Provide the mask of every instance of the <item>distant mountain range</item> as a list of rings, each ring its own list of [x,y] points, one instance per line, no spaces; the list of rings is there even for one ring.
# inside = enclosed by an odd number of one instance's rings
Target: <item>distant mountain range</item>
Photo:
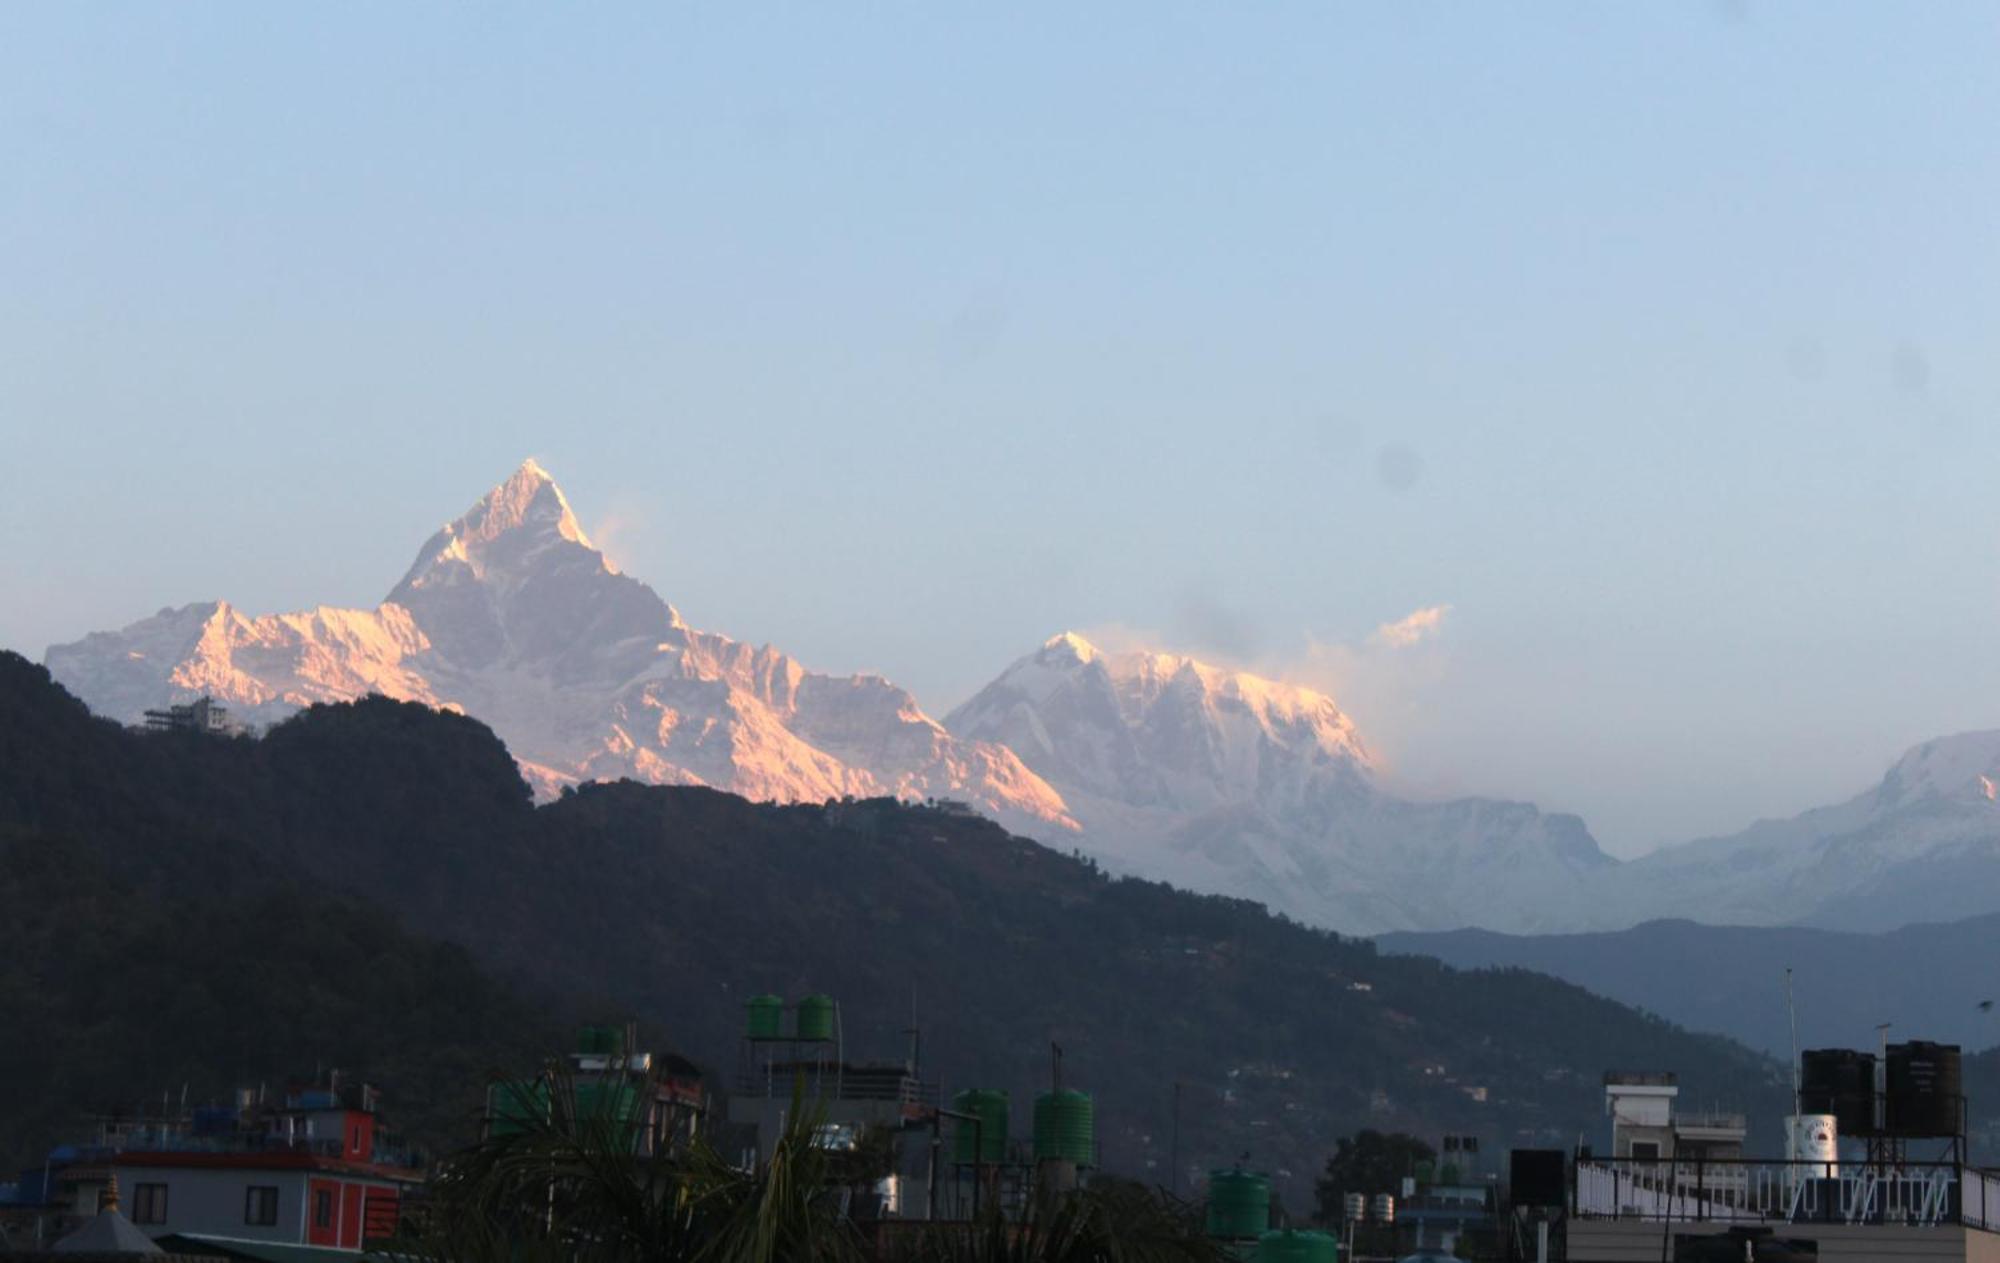
[[[1462,969],[1513,968],[1553,975],[1692,1029],[1722,1033],[1780,1058],[1789,1058],[1791,1043],[1784,974],[1790,968],[1801,1047],[1873,1047],[1878,1023],[1891,1022],[1891,1039],[1928,1039],[1981,1049],[2000,1043],[2000,1004],[1985,1010],[1981,1003],[2000,1000],[2000,975],[1992,964],[2000,948],[2000,913],[1950,923],[1913,925],[1885,933],[1855,933],[1796,927],[1707,926],[1685,921],[1657,921],[1614,932],[1520,936],[1477,930],[1385,934],[1376,941],[1385,952],[1434,957]],[[2000,1100],[1982,1098],[1990,1113]]]
[[[953,733],[1009,747],[1057,793],[1081,826],[1084,847],[1116,870],[1249,898],[1306,922],[1345,929],[1470,924],[1539,925],[1546,909],[1570,899],[1590,875],[1613,866],[1575,816],[1547,816],[1527,804],[1481,799],[1415,804],[1384,792],[1353,723],[1318,692],[1153,651],[1106,654],[1075,634],[1064,634],[1014,665],[945,719]]]
[[[1055,635],[938,723],[905,691],[879,677],[817,675],[779,651],[692,629],[648,586],[619,573],[589,542],[555,481],[531,461],[424,544],[411,568],[378,607],[250,616],[221,601],[190,605],[47,651],[48,668],[98,713],[129,722],[169,700],[209,692],[247,719],[270,722],[311,703],[377,693],[470,713],[498,730],[541,797],[572,783],[615,778],[717,787],[765,801],[814,802],[851,795],[962,799],[1015,831],[1091,854],[1111,869],[1257,900],[1303,922],[1359,933],[1473,926],[1518,932],[1620,928],[1663,915],[1726,923],[1878,926],[2000,910],[2000,732],[1932,741],[1905,756],[1876,789],[1847,803],[1620,863],[1603,854],[1580,819],[1498,799],[1415,802],[1385,791],[1361,736],[1330,698],[1308,689],[1154,650],[1107,654],[1075,634]]]
[[[1576,928],[1616,928],[1651,918],[1674,917],[1721,924],[1806,925],[1876,931],[1914,923],[1948,921],[2000,910],[2000,806],[1995,797],[2000,775],[2000,730],[1959,734],[1922,743],[1901,756],[1875,787],[1840,804],[1818,808],[1784,820],[1765,820],[1733,835],[1666,847],[1620,867],[1612,880],[1600,884],[1570,922]]]
[[[652,783],[710,785],[764,800],[801,801],[880,794],[960,797],[1003,822],[1059,838],[1074,828],[1058,796],[1003,747],[957,739],[923,713],[913,696],[878,677],[816,675],[781,653],[690,628],[651,588],[620,573],[590,542],[554,480],[531,460],[424,544],[408,572],[375,610],[329,609],[251,617],[222,600],[189,605],[47,652],[50,671],[100,714],[130,722],[171,698],[210,693],[248,721],[278,721],[308,704],[378,694],[471,713],[502,733],[530,782],[546,797],[568,783],[626,777]]]

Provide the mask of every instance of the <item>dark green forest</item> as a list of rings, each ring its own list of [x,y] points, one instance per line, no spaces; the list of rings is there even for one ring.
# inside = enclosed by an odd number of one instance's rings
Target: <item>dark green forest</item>
[[[1062,1043],[1067,1081],[1096,1093],[1104,1161],[1111,1169],[1168,1183],[1170,1103],[1180,1082],[1182,1176],[1242,1158],[1273,1171],[1299,1211],[1337,1138],[1363,1128],[1479,1133],[1493,1153],[1515,1143],[1568,1145],[1601,1127],[1600,1073],[1611,1067],[1676,1069],[1690,1098],[1749,1110],[1770,1135],[1785,1098],[1779,1067],[1734,1043],[1696,1034],[1525,970],[1462,972],[1277,919],[1256,905],[1120,879],[975,818],[886,801],[774,807],[703,789],[595,784],[537,809],[501,742],[473,719],[379,698],[306,710],[259,740],[135,733],[93,718],[31,662],[0,654],[0,1001],[27,1020],[0,1023],[0,1154],[28,1161],[84,1109],[190,1085],[195,1093],[335,1064],[385,1087],[385,1111],[433,1146],[461,1140],[486,1073],[545,1053],[580,1015],[638,1019],[656,1048],[670,1046],[710,1068],[724,1086],[737,1066],[743,1000],[761,991],[837,996],[849,1057],[901,1057],[920,1027],[925,1071],[946,1087],[1005,1087],[1021,1107],[1047,1081],[1050,1041]]]

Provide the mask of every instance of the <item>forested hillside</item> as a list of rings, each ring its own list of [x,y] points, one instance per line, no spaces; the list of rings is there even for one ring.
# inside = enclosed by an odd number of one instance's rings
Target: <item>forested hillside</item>
[[[129,733],[90,717],[36,666],[0,657],[0,821],[36,852],[77,857],[29,883],[9,881],[0,950],[31,961],[59,956],[58,941],[127,933],[125,923],[207,927],[213,943],[155,955],[145,1005],[96,1006],[77,971],[9,977],[9,994],[43,987],[42,1034],[95,1043],[104,1059],[57,1082],[50,1108],[79,1107],[133,1082],[157,1092],[158,1058],[148,1042],[165,1023],[219,1032],[186,1054],[228,1058],[209,1077],[281,1073],[305,1055],[373,1075],[406,1101],[442,1075],[516,1057],[582,1006],[630,1012],[706,1065],[734,1069],[742,1000],[756,992],[826,991],[840,998],[849,1056],[902,1055],[914,1015],[928,1071],[953,1088],[987,1084],[1028,1096],[1045,1081],[1050,1040],[1066,1049],[1066,1078],[1097,1093],[1106,1165],[1165,1179],[1173,1084],[1183,1083],[1182,1160],[1191,1171],[1249,1154],[1299,1195],[1339,1134],[1361,1126],[1478,1131],[1489,1143],[1567,1143],[1600,1127],[1599,1073],[1615,1066],[1677,1069],[1691,1096],[1774,1118],[1784,1104],[1773,1063],[1723,1039],[1695,1035],[1543,976],[1513,970],[1468,974],[1278,920],[1252,904],[1119,880],[975,818],[884,801],[775,808],[703,789],[595,785],[536,810],[503,746],[474,720],[380,699],[308,710],[259,741]],[[271,910],[299,890],[344,892],[295,937]],[[364,1007],[376,1033],[342,1046],[340,1005]],[[21,1064],[37,1034],[16,1023],[0,1029],[7,1064]],[[296,1028],[311,1038],[252,1042],[260,1023]],[[218,981],[261,952],[266,968],[246,984]],[[100,903],[94,864],[115,875],[124,894]],[[304,987],[280,963],[293,951],[318,984]],[[404,971],[364,968],[389,957],[411,963]],[[53,909],[38,923],[17,915],[31,905]],[[183,1022],[178,996],[207,1020]]]

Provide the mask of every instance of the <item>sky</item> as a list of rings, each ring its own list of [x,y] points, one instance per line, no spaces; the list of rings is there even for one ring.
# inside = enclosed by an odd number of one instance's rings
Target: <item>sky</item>
[[[1620,855],[1853,795],[1917,740],[2000,723],[2000,78],[2000,10],[1987,3],[1659,3],[889,6],[0,5],[0,644],[27,654],[185,602],[224,597],[255,611],[379,601],[431,533],[531,455],[553,472],[598,542],[698,626],[781,647],[818,670],[884,672],[940,714],[1058,630],[1160,645],[1330,688],[1410,793],[1498,793],[1577,813]]]

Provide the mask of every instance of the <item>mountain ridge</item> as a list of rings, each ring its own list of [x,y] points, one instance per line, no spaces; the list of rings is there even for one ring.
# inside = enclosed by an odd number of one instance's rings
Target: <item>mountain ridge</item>
[[[525,772],[544,797],[578,781],[630,777],[651,783],[712,785],[781,802],[879,794],[964,798],[1004,821],[1060,835],[1074,827],[1058,798],[1005,749],[955,739],[905,692],[879,676],[820,676],[778,651],[691,628],[650,587],[623,574],[591,544],[555,480],[532,459],[424,543],[404,576],[372,611],[333,608],[251,617],[220,601],[168,609],[115,633],[97,633],[47,651],[49,669],[101,713],[130,722],[175,695],[210,694],[257,723],[281,719],[304,706],[374,693],[479,715],[505,732]]]
[[[1624,930],[1526,936],[1471,930],[1385,934],[1375,940],[1384,952],[1431,957],[1464,969],[1521,968],[1555,976],[1687,1027],[1727,1035],[1773,1056],[1788,1057],[1792,1040],[1790,1012],[1796,1013],[1800,1046],[1868,1047],[1880,1022],[1892,1022],[1895,1036],[1963,1044],[1968,1050],[2000,1043],[2000,1020],[1979,1005],[2000,995],[1985,963],[2000,935],[2000,912],[1957,921],[1925,923],[1868,933],[1804,926],[1716,926],[1680,919],[1654,920]],[[1787,972],[1794,990],[1788,1005]]]
[[[1360,933],[1476,926],[1517,933],[1611,929],[1670,915],[1722,923],[1874,926],[2000,910],[2000,732],[1971,732],[1913,746],[1874,787],[1847,801],[1619,862],[1604,854],[1578,817],[1504,799],[1411,800],[1388,790],[1357,727],[1325,693],[1156,649],[1110,652],[1067,630],[1015,661],[940,721],[882,676],[817,674],[780,650],[689,627],[672,604],[596,550],[554,477],[532,459],[427,539],[379,606],[251,615],[222,599],[178,607],[47,650],[48,667],[98,712],[130,722],[167,701],[207,692],[253,722],[274,722],[308,705],[377,694],[476,715],[501,733],[539,796],[593,779],[715,786],[761,800],[800,802],[879,795],[963,800],[1017,832],[1084,849],[1114,870],[1256,900],[1304,922]]]
[[[1407,801],[1386,791],[1353,723],[1326,694],[1148,649],[1107,654],[1074,632],[1063,632],[1017,661],[944,720],[955,734],[1005,745],[1061,794],[1081,826],[1080,844],[1114,869],[1258,900],[1304,921],[1358,931],[1471,923],[1519,929],[1541,928],[1550,886],[1573,887],[1588,873],[1613,864],[1575,816],[1546,815],[1530,804],[1472,798],[1433,803]]]
[[[710,788],[601,783],[537,806],[503,742],[476,719],[379,697],[310,707],[252,740],[130,731],[90,715],[39,667],[0,652],[0,834],[24,829],[51,850],[89,849],[168,919],[198,897],[246,907],[278,880],[368,906],[468,953],[482,971],[559,1012],[579,998],[662,1031],[665,1045],[724,1071],[741,1045],[744,1000],[760,992],[838,996],[849,1056],[904,1055],[917,1024],[926,1065],[945,1090],[998,1086],[1025,1101],[1047,1084],[1049,1040],[1063,1044],[1066,1080],[1097,1095],[1097,1130],[1108,1170],[1165,1181],[1176,1095],[1186,1096],[1178,1152],[1187,1181],[1250,1150],[1298,1206],[1336,1137],[1363,1126],[1477,1133],[1489,1143],[1565,1143],[1600,1119],[1602,1068],[1666,1058],[1689,1085],[1774,1119],[1782,1100],[1775,1065],[1726,1040],[1692,1034],[1544,976],[1490,979],[1378,953],[1371,944],[1287,922],[1248,902],[1108,876],[1090,864],[958,811],[882,799],[791,805],[757,804]],[[150,985],[162,1000],[212,990],[206,971],[242,972],[244,960],[178,952]],[[89,1045],[135,1059],[148,1048],[141,1028],[120,1027]],[[37,1031],[0,1023],[0,1055],[36,1041]],[[0,943],[26,916],[0,904]]]

